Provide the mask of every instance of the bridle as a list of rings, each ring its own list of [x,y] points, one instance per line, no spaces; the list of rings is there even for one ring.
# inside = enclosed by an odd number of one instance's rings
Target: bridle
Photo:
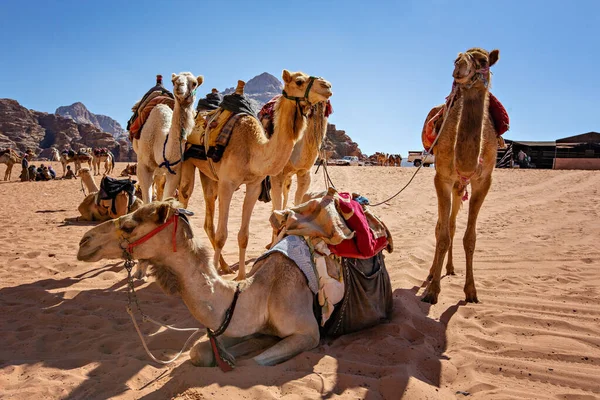
[[[172,224],[174,225],[172,236],[172,246],[173,252],[177,252],[176,241],[176,237],[179,218],[183,218],[188,224],[187,215],[193,215],[193,213],[184,209],[176,209],[171,217],[170,217],[162,224],[143,236],[132,242],[124,236],[123,231],[119,225],[119,219],[115,219],[114,222],[117,232],[121,239],[121,246],[125,260],[132,261],[134,248],[144,243],[165,229]]]
[[[463,82],[459,82],[455,79],[453,85],[463,86],[469,90],[479,79],[483,82],[485,88],[488,88],[489,84],[489,76],[491,73],[489,65],[488,67],[476,69],[467,81]],[[472,65],[475,65],[475,60],[471,53],[466,53],[470,60]]]
[[[288,100],[295,101],[296,105],[296,111],[294,117],[294,128],[296,124],[297,117],[298,111],[305,119],[308,113],[303,113],[300,102],[305,102],[311,105],[309,98],[310,91],[313,85],[315,80],[322,79],[321,77],[309,76],[308,84],[303,97],[289,96],[285,90],[282,90],[282,96]]]

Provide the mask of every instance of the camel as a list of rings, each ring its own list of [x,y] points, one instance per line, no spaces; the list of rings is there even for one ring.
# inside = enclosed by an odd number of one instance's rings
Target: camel
[[[12,169],[15,164],[21,162],[22,158],[12,149],[3,150],[3,154],[0,155],[0,163],[6,164],[6,169],[4,177],[4,181],[8,181],[11,179]]]
[[[104,175],[109,175],[114,170],[115,162],[113,153],[109,151],[105,154],[100,154],[96,155],[94,151],[90,153],[93,158],[92,162],[94,171],[94,175],[100,175],[100,167],[101,163],[104,163],[104,169],[105,167]]]
[[[464,290],[467,302],[478,302],[473,273],[473,257],[476,241],[476,224],[478,214],[492,183],[492,172],[496,164],[497,146],[496,132],[488,110],[488,90],[491,74],[489,70],[499,59],[499,50],[488,51],[478,48],[472,48],[460,54],[454,63],[453,75],[454,79],[453,91],[450,96],[449,108],[444,111],[444,120],[435,149],[436,173],[434,180],[438,202],[438,219],[435,232],[436,240],[435,256],[428,277],[429,282],[422,300],[433,304],[437,302],[440,287],[441,269],[447,252],[446,275],[454,275],[452,245],[456,227],[456,217],[462,203],[461,198],[467,197],[467,185],[471,185],[471,197],[469,202],[468,221],[463,241],[466,258],[466,279]],[[431,109],[426,122],[434,116],[445,104]],[[452,102],[453,95],[456,100]]]
[[[76,219],[79,221],[106,221],[121,216],[138,209],[143,203],[139,198],[135,198],[130,208],[128,207],[129,201],[129,196],[126,192],[122,192],[117,195],[115,201],[115,207],[116,213],[112,213],[112,200],[100,200],[100,204],[97,204],[97,196],[99,189],[95,181],[89,168],[81,168],[78,172],[77,176],[81,178],[82,182],[86,185],[88,192],[84,199],[78,207],[81,216]]]
[[[391,166],[401,166],[401,163],[402,157],[399,155],[390,154],[388,158],[388,165]]]
[[[306,127],[307,113],[312,105],[326,101],[332,95],[330,83],[321,78],[310,77],[302,72],[291,72],[283,69],[282,77],[284,82],[283,95],[276,101],[274,115],[274,133],[271,138],[267,138],[261,123],[253,116],[242,116],[235,125],[227,148],[220,162],[214,163],[210,160],[189,159],[184,162],[179,193],[179,198],[186,207],[194,187],[194,171],[198,167],[204,196],[206,210],[204,228],[215,250],[214,257],[215,266],[219,263],[224,273],[232,273],[221,254],[228,235],[228,220],[230,204],[233,194],[243,183],[247,186],[243,205],[241,226],[238,233],[239,261],[238,280],[245,278],[245,258],[249,235],[249,229],[251,214],[261,192],[261,183],[268,176],[279,175],[290,158],[294,145],[301,138]],[[214,227],[214,215],[217,196],[219,200],[219,215],[216,233]],[[238,90],[245,82],[238,81]]]
[[[386,153],[384,153],[376,152],[375,155],[376,155],[377,163],[380,166],[385,166],[387,163],[388,157]]]
[[[81,261],[93,262],[105,259],[120,259],[124,257],[122,242],[133,243],[160,226],[166,227],[138,246],[131,248],[130,257],[137,260],[145,260],[152,265],[157,282],[167,294],[179,294],[193,316],[206,327],[214,331],[220,327],[238,289],[240,293],[230,323],[219,340],[232,357],[237,357],[259,350],[264,350],[250,359],[240,361],[236,365],[275,365],[313,348],[319,344],[320,336],[318,323],[313,313],[313,295],[306,282],[306,278],[294,262],[279,253],[274,253],[254,264],[248,278],[238,283],[222,278],[209,258],[208,250],[201,244],[187,220],[178,211],[179,203],[170,200],[145,205],[133,213],[99,225],[86,232],[80,241],[77,259]],[[191,361],[195,366],[211,366],[214,360],[209,341],[203,341],[196,344],[190,351]],[[264,351],[265,344],[272,345]]]
[[[130,166],[129,162],[127,165],[121,173],[120,176],[123,177],[124,177],[137,174],[137,164],[131,164]]]
[[[304,195],[308,191],[311,181],[311,177],[310,172],[318,156],[321,145],[326,135],[328,118],[325,115],[325,108],[322,103],[317,103],[313,108],[307,120],[307,127],[302,137],[295,145],[289,160],[282,171],[278,174],[271,177],[272,189],[271,188],[273,210],[286,209],[292,178],[295,174],[297,178],[297,188],[295,194],[295,205],[299,205]]]
[[[69,157],[68,154],[64,153],[61,154],[57,149],[53,147],[52,149],[54,160],[61,162],[63,169],[63,178],[66,174],[66,166],[70,163],[75,163],[75,172],[77,173],[81,167],[82,163],[88,163],[90,169],[92,169],[92,161],[93,157],[86,153],[75,153],[74,157]]]
[[[167,174],[164,195],[172,196],[179,185],[181,174],[181,167],[183,160],[183,146],[194,125],[194,106],[196,90],[203,82],[203,76],[196,77],[187,71],[179,74],[172,74],[173,92],[175,100],[174,110],[164,104],[157,105],[151,112],[140,134],[140,139],[133,139],[133,148],[137,155],[137,174],[142,191],[143,203],[149,203],[152,198],[152,180],[156,170],[166,168]]]

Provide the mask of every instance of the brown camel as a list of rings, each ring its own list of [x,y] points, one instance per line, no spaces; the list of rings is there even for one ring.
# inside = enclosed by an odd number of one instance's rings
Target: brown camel
[[[129,201],[129,196],[125,191],[118,194],[115,200],[115,207],[116,213],[112,213],[112,200],[100,200],[99,205],[96,198],[99,189],[95,181],[89,168],[82,168],[78,171],[78,175],[86,186],[88,190],[88,194],[77,208],[81,215],[76,221],[106,221],[124,215],[137,209],[143,204],[141,198],[135,198],[130,208],[128,207]]]
[[[325,101],[331,96],[331,84],[324,79],[311,77],[301,72],[291,72],[283,70],[284,91],[285,95],[280,97],[275,104],[274,121],[275,130],[272,138],[267,138],[260,122],[254,117],[244,116],[239,119],[232,132],[230,141],[219,163],[214,163],[210,160],[189,159],[183,163],[179,194],[179,198],[186,207],[194,187],[194,170],[198,167],[202,185],[206,208],[204,228],[215,250],[214,259],[215,267],[218,262],[225,273],[232,273],[221,254],[228,235],[227,228],[230,204],[233,194],[243,183],[247,186],[243,205],[241,226],[238,234],[239,256],[239,269],[237,279],[243,279],[245,275],[245,258],[249,235],[250,218],[255,204],[261,194],[261,182],[269,175],[276,175],[282,170],[289,159],[295,144],[301,137],[306,127],[306,115],[313,104]],[[217,196],[219,200],[219,215],[216,235],[214,227],[214,215]],[[238,86],[244,86],[241,80]]]
[[[376,155],[377,163],[380,166],[384,166],[387,164],[388,158],[387,153],[383,153],[377,152],[374,154]]]
[[[310,172],[318,156],[321,145],[326,135],[328,118],[325,115],[325,110],[324,103],[320,102],[313,106],[307,120],[307,127],[301,139],[295,144],[290,158],[284,168],[279,174],[272,176],[272,202],[273,210],[278,210],[285,209],[287,205],[290,188],[293,176],[297,175],[297,187],[295,195],[295,205],[299,205],[304,195],[309,189],[311,181],[311,176]]]
[[[54,159],[61,162],[63,169],[63,178],[66,174],[66,166],[70,163],[75,163],[75,172],[78,172],[81,167],[82,163],[88,163],[89,169],[92,170],[92,163],[93,157],[86,153],[76,153],[73,157],[69,157],[68,154],[64,153],[61,154],[56,148],[52,148],[53,156]]]
[[[206,327],[214,331],[219,328],[239,286],[240,292],[230,324],[219,339],[230,354],[236,357],[260,350],[259,354],[248,360],[244,360],[236,365],[250,364],[271,365],[280,363],[317,346],[320,340],[319,327],[313,312],[313,295],[307,284],[306,278],[294,262],[279,253],[274,253],[259,261],[253,266],[248,278],[238,284],[220,277],[209,257],[208,251],[199,241],[187,220],[176,214],[178,203],[170,201],[154,202],[143,206],[135,212],[97,226],[85,233],[80,242],[77,260],[92,262],[104,259],[121,259],[123,255],[122,241],[133,243],[160,226],[171,224],[130,251],[132,259],[145,260],[152,265],[157,282],[167,294],[179,294],[193,316]],[[192,364],[199,366],[211,366],[214,359],[208,340],[195,345],[190,351]],[[174,239],[176,252],[172,252]],[[271,346],[264,350],[266,344]]]
[[[445,119],[435,148],[436,161],[435,165],[436,173],[434,180],[438,202],[438,219],[435,232],[436,240],[435,254],[428,278],[430,282],[424,294],[423,301],[435,304],[439,294],[442,265],[447,251],[448,255],[446,269],[447,275],[454,275],[452,244],[456,228],[456,217],[462,203],[461,198],[467,198],[467,185],[471,185],[471,197],[469,202],[468,221],[463,243],[466,256],[466,279],[464,290],[467,302],[478,302],[473,273],[473,255],[475,250],[477,217],[492,182],[492,172],[496,164],[497,144],[496,133],[492,120],[488,113],[488,88],[491,76],[489,69],[499,60],[499,50],[489,52],[479,48],[473,48],[459,54],[454,64],[454,84],[449,107],[444,112]],[[443,105],[431,110],[426,122],[442,108],[447,106]]]
[[[21,162],[21,158],[14,150],[10,149],[2,150],[2,154],[0,156],[0,163],[6,164],[6,169],[4,177],[4,181],[9,181],[11,178],[12,169],[15,164]]]

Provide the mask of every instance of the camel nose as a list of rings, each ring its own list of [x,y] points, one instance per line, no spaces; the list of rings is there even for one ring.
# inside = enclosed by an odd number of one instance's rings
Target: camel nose
[[[80,247],[86,244],[91,238],[91,236],[89,235],[84,235],[80,241],[79,246]]]

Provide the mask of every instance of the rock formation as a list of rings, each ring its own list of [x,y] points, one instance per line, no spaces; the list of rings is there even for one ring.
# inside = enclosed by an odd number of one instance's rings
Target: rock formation
[[[77,123],[74,119],[28,109],[20,105],[16,100],[8,99],[0,99],[0,147],[9,147],[24,152],[31,150],[39,157],[52,158],[50,147],[55,147],[60,150],[66,147],[77,149],[84,147],[107,147],[112,151],[118,161],[132,161],[130,154],[130,144],[126,141],[119,142],[109,133],[102,130],[91,124],[85,123]]]
[[[69,106],[61,106],[56,109],[55,114],[68,118],[72,118],[75,122],[85,124],[91,124],[105,132],[111,133],[116,138],[125,136],[126,132],[117,121],[107,116],[90,112],[84,104],[80,102],[76,102]]]

